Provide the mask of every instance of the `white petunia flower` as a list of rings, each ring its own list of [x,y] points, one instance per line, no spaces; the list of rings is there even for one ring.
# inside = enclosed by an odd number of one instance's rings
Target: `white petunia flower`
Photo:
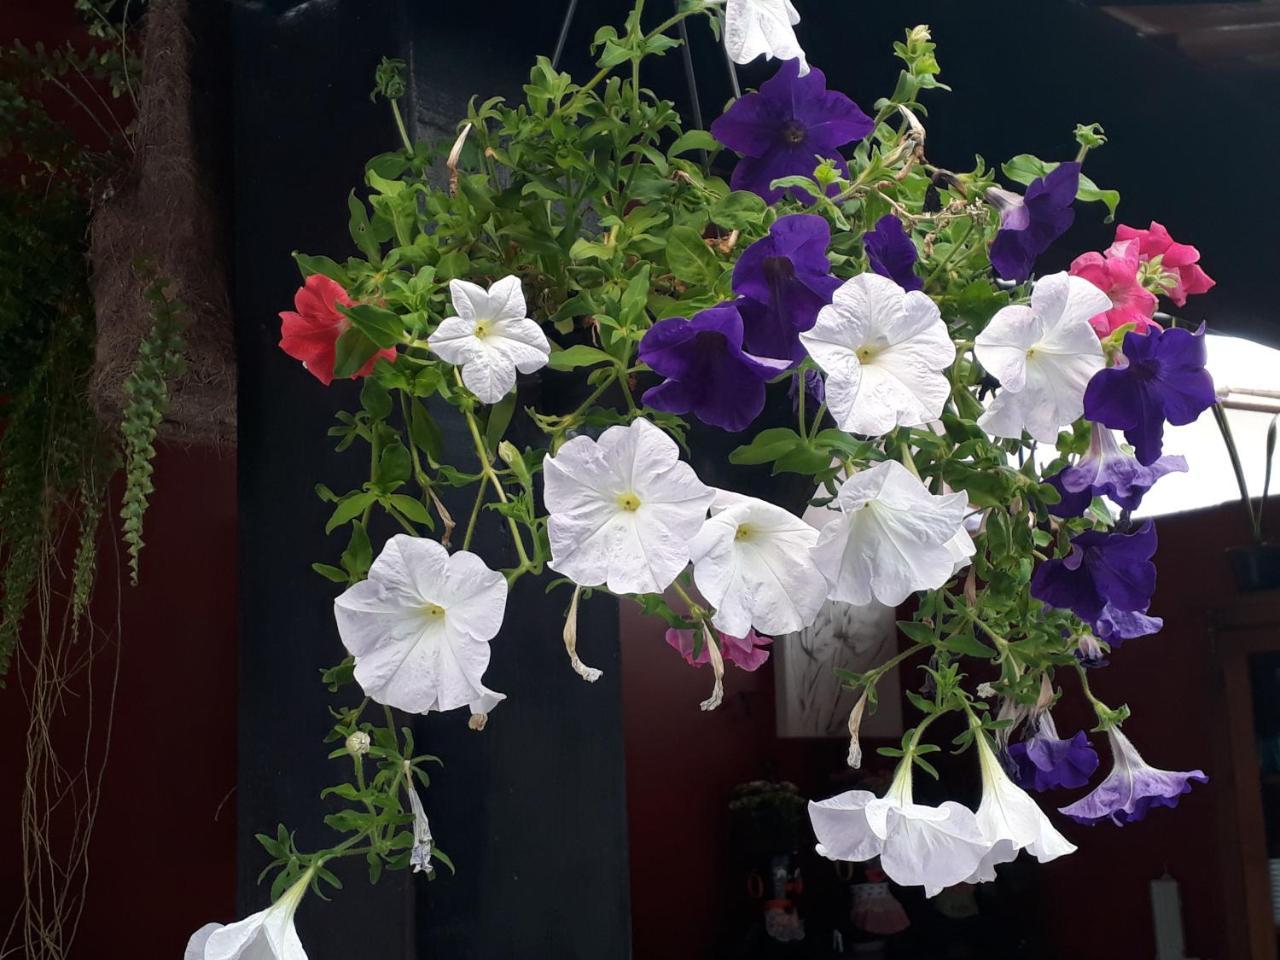
[[[739,64],[747,64],[762,55],[781,60],[800,59],[799,77],[807,75],[810,70],[807,60],[794,31],[794,26],[800,22],[800,15],[790,0],[728,0],[725,23],[725,44],[732,60]]]
[[[481,680],[490,660],[489,642],[502,626],[508,587],[506,579],[472,552],[460,551],[451,555],[438,542],[399,534],[389,540],[370,569],[368,579],[349,588],[335,600],[335,614],[342,643],[355,658],[354,676],[364,692],[377,702],[415,713],[450,710],[469,705],[474,715],[486,715],[506,696],[487,689]]]
[[[820,802],[811,801],[808,806],[811,823],[818,841],[816,851],[827,859],[860,862],[879,856],[881,869],[896,883],[906,886],[922,886],[930,898],[945,888],[971,878],[990,848],[973,812],[952,800],[935,807],[912,802],[910,760],[901,764],[890,788],[882,799],[868,791],[853,790]]]
[[[461,367],[462,382],[484,403],[498,403],[516,384],[516,372],[531,373],[546,365],[550,352],[549,342],[537,323],[526,316],[527,309],[519,278],[509,276],[495,282],[487,292],[476,284],[457,279],[450,281],[451,298],[458,315],[444,319],[426,341],[432,350],[446,362]]]
[[[701,527],[716,492],[699,481],[691,466],[679,460],[677,444],[648,420],[638,419],[629,425],[609,427],[596,441],[581,435],[570,440],[544,462],[544,502],[549,515],[550,567],[582,587],[605,585],[615,594],[657,593],[666,589],[690,561],[690,543]]]
[[[701,594],[716,610],[711,622],[729,636],[742,637],[751,629],[773,636],[803,629],[812,623],[825,599],[826,583],[809,556],[818,536],[816,529],[784,509],[755,498],[720,493],[712,507],[712,513],[690,545],[694,580]]]
[[[976,817],[986,839],[992,846],[969,880],[973,882],[987,882],[996,879],[995,866],[1015,859],[1023,848],[1043,863],[1074,852],[1077,848],[1062,836],[1032,798],[1009,778],[981,732],[976,735],[977,748],[983,783],[983,794]]]
[[[826,403],[841,430],[878,437],[899,426],[917,426],[939,419],[952,387],[944,372],[955,360],[956,350],[936,304],[921,291],[906,291],[890,279],[865,272],[844,283],[834,294],[832,303],[822,308],[812,329],[800,334],[802,344],[825,374]]]
[[[897,461],[885,461],[852,476],[843,483],[833,505],[841,514],[824,525],[811,555],[829,584],[829,598],[863,606],[874,599],[889,606],[898,606],[914,591],[941,587],[955,572],[958,556],[972,556],[975,546],[962,526],[968,501],[964,492],[933,496],[924,484]]]
[[[1088,383],[1106,365],[1102,347],[1088,319],[1111,308],[1111,300],[1089,281],[1062,272],[1044,277],[1035,284],[1030,304],[1001,308],[975,340],[974,354],[985,370],[1000,382],[1001,388],[977,423],[992,436],[1019,439],[1024,430],[1040,442],[1055,443],[1060,430],[1083,416],[1083,396]]]
[[[202,927],[192,935],[184,952],[184,960],[301,960],[308,960],[294,925],[294,915],[314,875],[309,870],[282,894],[276,902],[266,909],[230,925],[211,923]]]

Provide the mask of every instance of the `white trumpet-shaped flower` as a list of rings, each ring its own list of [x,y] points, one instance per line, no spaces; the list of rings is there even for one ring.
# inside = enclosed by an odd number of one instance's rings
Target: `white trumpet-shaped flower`
[[[489,568],[479,556],[462,550],[451,555],[438,542],[400,534],[391,538],[371,567],[368,579],[349,588],[335,600],[335,614],[342,643],[355,658],[354,677],[368,696],[380,703],[411,712],[446,711],[469,705],[474,715],[487,715],[505,696],[487,689],[481,680],[490,660],[489,641],[498,633],[503,621],[508,585],[502,574]]]
[[[813,527],[784,509],[756,498],[727,495],[721,490],[712,506],[712,513],[690,545],[694,580],[703,597],[715,608],[714,625],[729,636],[745,637],[751,628],[770,636],[797,631],[811,625],[825,599],[826,583],[809,555],[819,535]]]
[[[996,865],[1014,860],[1023,849],[1043,863],[1074,852],[1077,848],[1062,836],[1032,798],[1009,778],[982,733],[978,732],[975,737],[983,785],[983,795],[976,815],[978,823],[991,847],[971,877],[971,882],[994,881]]]
[[[918,478],[896,461],[885,461],[852,476],[843,483],[833,505],[841,512],[823,526],[811,556],[828,583],[829,598],[863,606],[874,599],[889,606],[899,606],[913,591],[939,588],[953,575],[960,557],[972,556],[976,549],[963,524],[968,501],[964,492],[934,496]]]
[[[907,292],[890,278],[866,272],[845,282],[835,293],[831,303],[821,309],[814,327],[798,336],[808,352],[825,374],[826,403],[841,430],[878,437],[899,426],[919,426],[939,418],[952,387],[944,371],[955,361],[956,349],[936,304],[920,291]]]
[[[1040,442],[1055,443],[1060,429],[1082,417],[1084,392],[1093,376],[1106,365],[1101,345],[1088,319],[1111,308],[1111,301],[1103,292],[1085,279],[1058,272],[1036,282],[1029,305],[1012,305],[999,310],[975,340],[974,353],[985,370],[1000,382],[1001,388],[977,423],[993,436],[1020,439],[1024,430]]]
[[[899,767],[891,787],[882,799],[865,790],[853,790],[807,806],[817,840],[817,853],[830,859],[857,862],[879,857],[881,867],[891,880],[903,886],[923,886],[928,897],[971,877],[990,848],[973,812],[952,800],[935,807],[913,803],[910,759],[905,759]]]
[[[519,278],[509,276],[495,282],[488,291],[473,283],[457,279],[450,281],[451,298],[458,315],[444,319],[426,341],[431,349],[447,362],[460,367],[463,382],[483,403],[496,403],[504,398],[516,384],[516,372],[531,373],[548,364],[550,344],[538,324],[527,316],[527,309]]]
[[[698,533],[716,492],[699,481],[691,466],[679,460],[677,444],[648,420],[638,419],[629,425],[609,427],[596,441],[584,436],[574,437],[544,461],[544,502],[549,515],[550,567],[582,587],[605,585],[615,594],[657,593],[667,588],[690,561],[690,543]]]
[[[761,56],[783,60],[799,59],[800,63],[799,76],[805,76],[810,69],[793,27],[800,22],[800,15],[790,0],[728,0],[725,18],[725,42],[728,53],[735,63],[746,64]]]
[[[211,923],[200,928],[191,937],[184,953],[184,960],[308,960],[294,925],[294,915],[314,875],[308,871],[286,890],[276,902],[266,909],[230,925]]]

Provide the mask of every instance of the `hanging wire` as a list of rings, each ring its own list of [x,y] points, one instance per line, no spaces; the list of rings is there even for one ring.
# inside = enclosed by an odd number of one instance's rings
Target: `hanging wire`
[[[704,129],[703,118],[687,24],[687,20],[682,19],[678,26],[682,47],[682,56],[686,81],[690,99],[692,118],[697,129]],[[673,5],[678,12],[681,5],[681,0],[674,0]],[[705,167],[706,156],[703,150],[703,163]]]
[[[560,29],[551,63],[553,71],[558,69],[567,40],[569,31],[573,21],[578,5],[578,0],[570,0]]]

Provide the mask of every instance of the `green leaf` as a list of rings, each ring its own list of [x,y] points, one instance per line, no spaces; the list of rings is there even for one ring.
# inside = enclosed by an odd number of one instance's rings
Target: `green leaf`
[[[673,158],[695,150],[702,150],[712,154],[721,149],[720,143],[709,132],[695,129],[687,131],[677,138],[667,150],[667,156]]]
[[[379,459],[378,472],[378,480],[384,487],[389,484],[408,482],[412,472],[411,456],[404,444],[398,440],[383,449]]]
[[[335,351],[334,379],[345,379],[354,376],[379,350],[379,346],[360,330],[353,326],[342,334],[336,342]]]
[[[295,251],[293,256],[303,277],[319,274],[334,280],[345,287],[351,283],[346,269],[329,257],[305,255]]]
[[[349,582],[348,574],[340,568],[330,565],[316,562],[312,564],[312,569],[317,573],[331,581],[338,583],[345,584]]]
[[[325,526],[326,534],[361,515],[365,509],[373,504],[376,500],[376,495],[372,493],[363,492],[350,495],[339,502]]]
[[[361,331],[381,350],[393,347],[400,343],[405,333],[404,323],[396,313],[370,304],[358,304],[350,306],[339,305],[339,310],[352,321],[352,326]]]
[[[466,254],[460,251],[452,251],[441,256],[436,266],[436,278],[442,282],[454,279],[465,278],[470,272],[470,261]]]
[[[412,442],[427,455],[430,460],[439,463],[443,455],[444,439],[442,431],[424,404],[413,401],[409,433]]]
[[[1105,222],[1113,222],[1120,199],[1120,193],[1115,190],[1106,190],[1099,188],[1090,178],[1081,174],[1077,194],[1077,199],[1088,202],[1101,202],[1107,207],[1108,213]]]
[[[498,444],[505,434],[514,414],[516,400],[516,396],[513,392],[491,408],[485,432],[485,441],[488,451],[496,451]]]
[[[372,562],[372,546],[365,525],[358,521],[353,523],[349,542],[341,557],[341,561],[349,576],[354,579],[363,578],[366,574]]]
[[[723,268],[709,248],[698,231],[689,226],[676,226],[669,231],[666,252],[668,265],[675,276],[689,284],[708,287],[714,285],[723,272]]]
[[[430,527],[434,526],[428,510],[420,501],[410,496],[398,494],[393,494],[388,497],[389,504],[411,521]]]
[[[774,462],[804,441],[793,429],[779,427],[767,429],[758,434],[749,445],[739,447],[729,454],[730,463],[737,465],[755,465]]]
[[[650,287],[650,264],[645,263],[637,274],[629,281],[621,299],[621,310],[620,321],[623,327],[630,327],[643,318]]]
[[[600,363],[612,363],[613,359],[610,355],[598,349],[585,345],[575,345],[563,350],[554,352],[549,356],[548,365],[551,369],[559,371],[567,371],[582,367],[593,366]]]
[[[349,232],[353,241],[368,259],[376,263],[380,262],[380,247],[372,231],[367,212],[363,203],[352,189],[349,195],[348,203],[350,216],[349,221]]]
[[[913,621],[901,621],[897,622],[897,628],[915,643],[933,645],[937,639],[933,629],[925,624]]]
[[[392,412],[393,404],[390,392],[373,378],[367,378],[362,382],[360,401],[363,408],[374,420],[385,420]]]
[[[714,223],[728,230],[745,230],[762,224],[768,208],[764,200],[756,194],[744,191],[734,191],[717,201],[711,209],[711,218]]]
[[[831,464],[831,455],[827,451],[817,449],[807,442],[803,442],[788,451],[776,460],[772,474],[789,473],[808,475],[816,474]]]

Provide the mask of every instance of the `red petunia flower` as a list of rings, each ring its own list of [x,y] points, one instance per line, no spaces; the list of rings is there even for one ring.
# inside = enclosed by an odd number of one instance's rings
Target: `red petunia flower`
[[[330,278],[317,273],[306,278],[295,295],[295,311],[281,311],[281,339],[279,345],[284,352],[303,363],[304,367],[324,385],[329,386],[334,378],[335,357],[337,340],[351,325],[350,320],[338,310],[338,305],[351,306],[352,302],[343,287]],[[369,376],[379,358],[395,361],[395,349],[385,349],[377,352],[353,375],[352,379]]]
[[[1161,329],[1152,319],[1157,306],[1157,297],[1142,286],[1139,276],[1140,264],[1136,241],[1115,242],[1105,255],[1095,252],[1085,253],[1071,263],[1070,274],[1084,278],[1097,287],[1112,300],[1112,308],[1093,317],[1089,321],[1100,338],[1104,339],[1117,329],[1127,324],[1134,323],[1136,332],[1145,333],[1151,328]]]
[[[1116,232],[1116,245],[1131,241],[1137,241],[1139,258],[1143,263],[1160,256],[1163,269],[1173,275],[1174,285],[1166,294],[1179,307],[1184,306],[1189,295],[1205,293],[1215,285],[1215,281],[1207,275],[1199,265],[1200,254],[1196,247],[1174,241],[1166,228],[1156,221],[1152,221],[1148,229],[1139,229],[1120,224]]]

